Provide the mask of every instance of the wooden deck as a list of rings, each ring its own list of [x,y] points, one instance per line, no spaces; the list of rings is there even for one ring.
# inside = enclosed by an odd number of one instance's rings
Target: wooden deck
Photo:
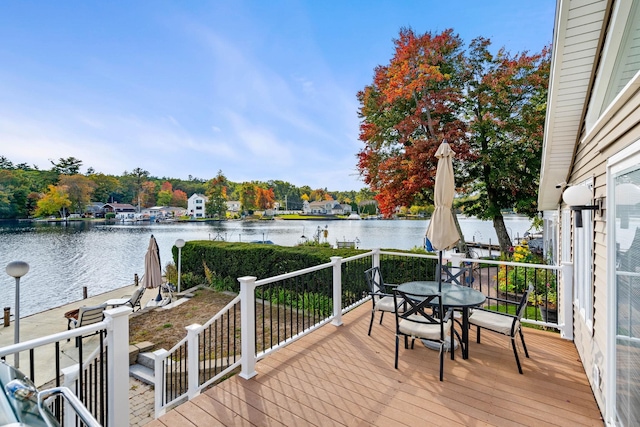
[[[464,361],[458,348],[453,362],[447,353],[443,383],[438,381],[438,353],[416,343],[415,348],[406,350],[401,346],[398,371],[393,368],[395,338],[393,317],[387,314],[382,325],[375,323],[371,337],[367,336],[370,307],[367,303],[344,316],[342,327],[327,325],[257,363],[258,375],[249,381],[234,376],[147,425],[152,427],[171,426],[407,426],[425,425],[468,426],[577,426],[603,426],[603,421],[573,343],[561,339],[558,334],[525,328],[525,338],[531,359],[526,359],[522,353],[524,375],[519,375],[508,337],[485,332],[481,344],[475,343],[475,327],[471,332],[470,358]]]

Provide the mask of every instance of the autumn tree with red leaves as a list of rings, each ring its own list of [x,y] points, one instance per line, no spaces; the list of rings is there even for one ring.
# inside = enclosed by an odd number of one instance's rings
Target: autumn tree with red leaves
[[[395,53],[389,65],[376,67],[373,83],[357,94],[361,105],[359,114],[362,119],[359,138],[366,144],[358,155],[358,167],[364,180],[377,195],[380,210],[384,216],[391,216],[396,207],[410,205],[417,200],[431,201],[437,162],[434,156],[439,145],[445,138],[459,155],[466,156],[465,123],[459,118],[462,96],[459,78],[463,64],[462,41],[449,30],[437,35],[429,33],[419,36],[409,29],[401,29],[399,38],[395,42]]]
[[[391,216],[397,207],[432,201],[437,161],[434,155],[440,143],[445,139],[456,153],[454,164],[457,187],[482,195],[465,212],[475,214],[484,219],[493,219],[502,249],[506,251],[511,244],[501,216],[501,209],[513,209],[531,202],[530,189],[536,187],[542,137],[540,125],[544,119],[548,72],[548,59],[546,51],[539,55],[520,54],[512,57],[502,49],[495,57],[488,52],[490,42],[480,37],[471,43],[470,52],[465,52],[462,40],[449,29],[439,34],[426,33],[418,36],[412,29],[402,29],[395,43],[395,52],[389,64],[376,67],[372,84],[359,93],[360,139],[366,145],[358,154],[358,168],[365,181],[377,195],[380,211],[386,216]],[[505,196],[504,180],[526,187],[521,196],[509,186],[510,196]]]

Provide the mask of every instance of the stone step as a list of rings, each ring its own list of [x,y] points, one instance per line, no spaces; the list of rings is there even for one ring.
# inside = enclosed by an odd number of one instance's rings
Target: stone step
[[[154,386],[155,380],[154,371],[148,367],[138,364],[134,364],[129,367],[129,372],[131,377],[135,378],[147,384]]]
[[[140,354],[139,352],[137,359],[137,363],[150,369],[153,371],[155,368],[155,361],[154,356],[152,352],[141,352]]]

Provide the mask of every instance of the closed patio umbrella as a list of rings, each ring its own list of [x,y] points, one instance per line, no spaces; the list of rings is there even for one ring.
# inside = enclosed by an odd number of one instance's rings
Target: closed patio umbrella
[[[162,276],[160,260],[159,249],[155,238],[152,234],[151,236],[149,244],[145,257],[145,273],[142,279],[142,283],[145,288],[150,289],[158,287],[159,291],[157,299],[161,301],[162,297],[160,291],[160,287],[162,283]]]
[[[452,162],[452,158],[455,154],[447,142],[443,141],[440,145],[435,155],[438,159],[434,190],[434,198],[435,210],[431,218],[426,234],[433,248],[439,251],[439,262],[436,276],[439,286],[439,290],[441,290],[441,279],[442,251],[451,248],[460,240],[460,236],[456,227],[452,211],[452,207],[455,190],[455,186]]]

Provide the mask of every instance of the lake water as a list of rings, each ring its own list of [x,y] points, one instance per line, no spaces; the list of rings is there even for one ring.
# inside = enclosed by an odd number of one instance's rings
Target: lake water
[[[82,287],[87,286],[90,296],[132,284],[135,272],[141,277],[144,273],[144,257],[152,233],[159,244],[162,267],[171,261],[171,249],[176,239],[193,240],[208,240],[219,239],[248,242],[258,240],[269,240],[282,246],[293,246],[300,242],[302,236],[312,239],[318,228],[327,230],[327,241],[335,246],[336,240],[359,241],[358,247],[364,249],[382,248],[409,249],[422,246],[428,220],[332,220],[328,221],[310,220],[278,220],[274,221],[225,221],[217,223],[113,224],[98,224],[77,221],[67,224],[30,223],[26,222],[0,223],[0,266],[3,270],[0,276],[0,308],[9,307],[14,314],[15,279],[3,272],[5,267],[10,261],[21,260],[30,264],[30,271],[22,278],[20,287],[21,317],[82,299]],[[497,238],[491,222],[461,217],[459,221],[466,240],[497,244]],[[518,217],[504,217],[511,239],[523,236],[530,226],[530,219]]]

